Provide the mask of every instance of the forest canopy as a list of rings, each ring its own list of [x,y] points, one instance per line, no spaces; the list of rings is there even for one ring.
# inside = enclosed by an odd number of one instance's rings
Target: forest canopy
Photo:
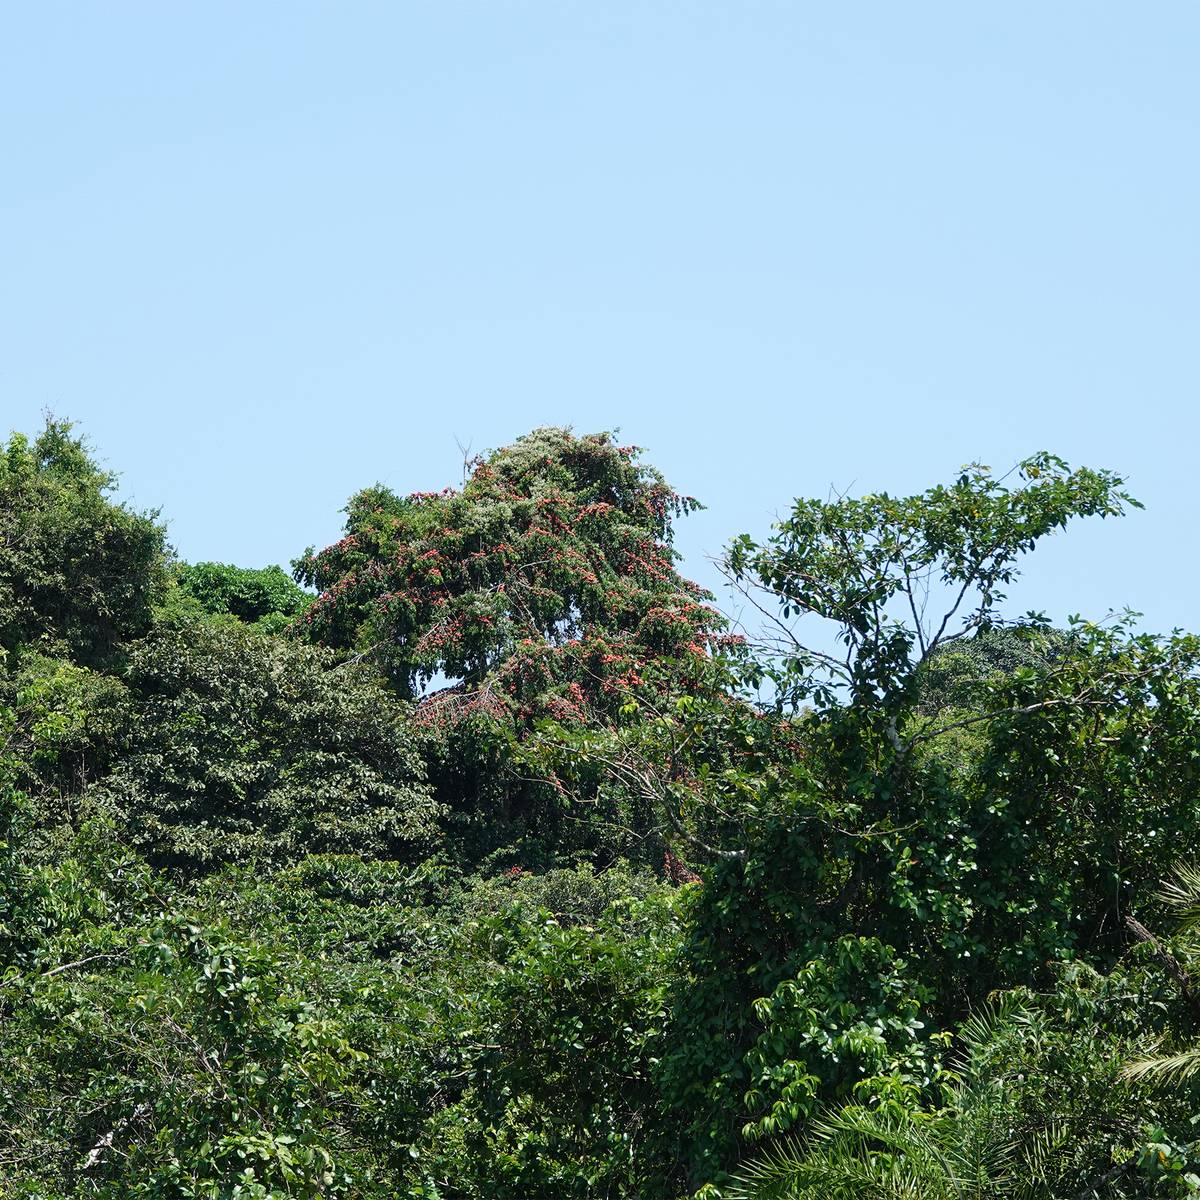
[[[1002,478],[974,464],[914,495],[792,499],[801,479],[778,482],[786,513],[770,530],[731,534],[720,562],[746,628],[681,572],[672,526],[698,506],[614,436],[543,427],[471,462],[462,486],[399,495],[375,483],[348,499],[343,537],[284,568],[180,561],[159,517],[116,500],[114,478],[67,421],[0,449],[0,1196],[34,1200],[324,1197],[465,1200],[1045,1197],[1054,1200],[1189,1196],[1200,1188],[1200,639],[1144,633],[1131,613],[1052,623],[1009,612],[1005,595],[1043,539],[1138,505],[1120,475],[1036,453]]]

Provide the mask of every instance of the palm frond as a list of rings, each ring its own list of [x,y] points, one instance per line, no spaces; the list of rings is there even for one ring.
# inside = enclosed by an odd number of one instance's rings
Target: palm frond
[[[1177,914],[1179,932],[1191,932],[1200,927],[1200,865],[1181,865],[1176,868],[1172,877],[1163,882],[1159,895],[1160,899]]]
[[[1151,1057],[1132,1062],[1123,1067],[1121,1074],[1127,1079],[1165,1083],[1181,1081],[1192,1078],[1200,1072],[1200,1046],[1195,1046],[1174,1054]]]
[[[960,1165],[942,1143],[948,1140],[939,1119],[896,1109],[869,1109],[851,1106],[820,1117],[806,1142],[786,1144],[747,1168],[727,1194],[733,1200],[856,1200],[867,1195],[883,1200],[957,1200],[963,1193]]]
[[[803,1145],[794,1141],[785,1141],[771,1150],[764,1157],[749,1165],[729,1189],[723,1189],[723,1194],[731,1200],[793,1200],[801,1195],[797,1188],[799,1179],[805,1168],[807,1157]]]
[[[1067,1123],[1059,1120],[1051,1120],[1048,1124],[1022,1139],[1020,1156],[1022,1176],[1012,1191],[1021,1200],[1037,1200],[1051,1192],[1051,1181],[1056,1179],[1068,1165],[1069,1151],[1079,1144]]]
[[[957,1031],[957,1038],[961,1048],[960,1058],[965,1058],[994,1043],[1028,1016],[1024,997],[1018,994],[1006,993],[975,1010],[962,1022]]]

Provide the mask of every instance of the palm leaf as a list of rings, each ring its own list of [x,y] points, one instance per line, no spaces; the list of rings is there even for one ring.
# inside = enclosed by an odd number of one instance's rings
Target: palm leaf
[[[1200,927],[1200,867],[1193,865],[1184,865],[1176,868],[1173,876],[1164,882],[1159,893],[1160,899],[1176,912],[1179,922],[1178,931],[1182,933],[1193,931]]]
[[[1122,1075],[1129,1080],[1145,1080],[1164,1083],[1171,1082],[1178,1082],[1189,1079],[1200,1073],[1200,1046],[1195,1046],[1175,1054],[1151,1057],[1129,1063],[1122,1070]]]
[[[870,1110],[853,1106],[827,1114],[818,1121],[806,1142],[785,1144],[748,1168],[727,1193],[731,1200],[857,1200],[868,1195],[883,1200],[957,1200],[972,1193],[964,1189],[963,1165],[951,1148],[944,1119],[893,1109]]]

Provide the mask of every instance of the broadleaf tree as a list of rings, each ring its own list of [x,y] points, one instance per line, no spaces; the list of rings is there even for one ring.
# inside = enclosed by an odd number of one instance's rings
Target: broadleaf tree
[[[564,814],[564,792],[551,778],[531,779],[536,763],[518,753],[546,718],[581,728],[619,725],[632,700],[640,696],[662,702],[698,687],[723,624],[705,592],[676,572],[671,519],[694,508],[697,502],[673,491],[656,470],[640,464],[636,447],[618,445],[609,434],[576,436],[564,429],[543,428],[473,463],[462,488],[398,496],[382,486],[367,489],[350,500],[344,538],[321,552],[310,551],[296,563],[297,578],[320,593],[299,622],[307,637],[348,657],[376,662],[402,696],[417,696],[432,683],[441,685],[422,697],[415,719],[440,745],[433,771],[447,782],[467,836],[493,851],[510,838],[536,854],[526,835],[532,830],[569,842],[564,823],[573,823],[579,852],[596,852],[603,820],[579,820],[580,811]],[[645,819],[639,813],[603,805],[609,828]]]

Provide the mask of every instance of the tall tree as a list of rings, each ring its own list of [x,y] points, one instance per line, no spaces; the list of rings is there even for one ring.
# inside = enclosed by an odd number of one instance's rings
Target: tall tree
[[[172,574],[181,594],[210,615],[228,615],[266,632],[279,632],[312,600],[277,564],[261,569],[240,568],[229,564],[205,562],[196,564],[181,563],[176,565]]]
[[[721,858],[694,905],[687,985],[677,996],[675,1035],[661,1074],[671,1103],[683,1114],[699,1183],[735,1159],[740,1137],[773,1138],[834,1098],[886,1089],[893,1073],[924,1086],[937,1074],[938,1049],[923,1030],[952,1023],[995,988],[1050,980],[1050,964],[1079,956],[1108,967],[1128,943],[1120,916],[1153,888],[1169,855],[1190,855],[1200,844],[1195,808],[1195,734],[1200,706],[1200,642],[1134,636],[1126,624],[1075,624],[1067,637],[1050,635],[1010,671],[984,670],[964,695],[923,706],[922,685],[946,647],[963,646],[1000,623],[999,607],[1027,552],[1078,516],[1118,516],[1131,502],[1119,477],[1039,455],[1020,465],[1015,481],[974,467],[918,496],[800,501],[764,546],[743,537],[732,547],[727,570],[774,631],[761,655],[784,713],[797,713],[805,751],[795,773],[766,779],[737,855]],[[808,634],[804,624],[823,619],[833,636]],[[738,1129],[737,1102],[746,1105],[744,1129]]]
[[[165,586],[165,534],[154,513],[140,513],[111,499],[116,477],[98,465],[69,422],[50,419],[35,440],[14,433],[0,455],[0,648],[11,652],[31,644],[52,652],[64,651],[85,665],[106,661],[120,642],[138,636],[149,627],[153,605]]]
[[[596,847],[597,816],[612,818],[610,825],[640,825],[641,815],[598,810],[593,795],[571,834],[562,827],[564,798],[552,782],[532,780],[528,761],[512,770],[513,754],[546,718],[577,727],[609,727],[639,697],[660,702],[696,686],[723,625],[703,590],[676,572],[671,519],[696,507],[696,501],[673,492],[657,471],[639,463],[636,447],[618,446],[608,433],[578,437],[563,429],[544,428],[474,462],[463,488],[398,496],[383,487],[370,488],[350,500],[345,537],[320,553],[310,551],[295,564],[297,578],[321,592],[299,623],[313,641],[378,663],[397,690],[411,697],[439,678],[444,685],[423,698],[415,718],[439,739],[434,770],[449,801],[476,830],[480,849],[495,850],[509,838],[557,845],[556,853]]]
[[[705,637],[721,624],[702,590],[674,570],[671,518],[697,507],[696,501],[673,492],[658,472],[637,462],[637,447],[617,446],[608,433],[578,437],[563,429],[543,428],[475,462],[463,488],[398,496],[378,485],[350,500],[344,538],[319,553],[309,550],[296,564],[297,579],[321,592],[303,619],[310,638],[334,648],[377,658],[400,691],[413,694],[440,675],[460,684],[459,693],[521,713],[613,710],[625,685],[636,686],[644,672],[704,653]]]

